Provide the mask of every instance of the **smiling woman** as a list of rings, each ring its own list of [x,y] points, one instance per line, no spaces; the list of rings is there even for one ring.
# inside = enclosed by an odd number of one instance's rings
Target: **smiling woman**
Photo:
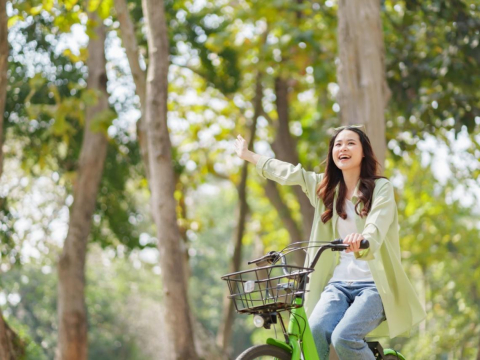
[[[306,194],[315,210],[315,216],[309,242],[331,241],[339,237],[343,239],[343,243],[350,245],[349,249],[340,255],[332,252],[317,263],[308,285],[305,308],[320,359],[328,358],[330,345],[333,345],[340,359],[375,359],[365,340],[367,336],[387,336],[394,337],[407,332],[425,317],[425,313],[401,265],[396,204],[392,185],[387,179],[379,175],[379,165],[368,137],[358,126],[346,126],[336,130],[330,141],[325,173],[318,174],[304,170],[300,164],[294,165],[256,154],[248,150],[245,140],[239,135],[234,143],[239,157],[255,164],[258,172],[261,176],[284,185],[299,185]],[[361,240],[369,240],[370,249],[360,250]],[[314,258],[315,247],[312,254],[310,250],[306,260]]]
[[[322,215],[322,220],[324,223],[332,217],[333,207],[332,208],[335,193],[333,190],[337,185],[339,186],[338,199],[336,209],[342,219],[347,218],[344,209],[345,200],[351,200],[358,183],[358,196],[360,200],[355,207],[356,212],[361,202],[363,205],[362,216],[366,216],[370,209],[372,193],[374,189],[375,185],[374,181],[382,177],[378,175],[380,165],[377,160],[374,153],[369,139],[365,133],[357,126],[351,126],[349,127],[337,128],[330,142],[324,179],[320,184],[317,190],[317,194],[323,201],[327,209]]]

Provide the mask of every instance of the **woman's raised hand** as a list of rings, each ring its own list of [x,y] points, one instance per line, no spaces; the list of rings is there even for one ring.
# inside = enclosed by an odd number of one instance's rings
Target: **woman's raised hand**
[[[247,160],[247,156],[249,151],[248,149],[248,145],[245,139],[240,135],[238,135],[235,141],[235,150],[237,154],[241,159],[246,160]]]
[[[245,139],[240,135],[239,134],[235,140],[235,150],[238,156],[242,159],[252,163],[255,164],[257,163],[260,157],[259,155],[253,152],[248,150],[248,145]]]

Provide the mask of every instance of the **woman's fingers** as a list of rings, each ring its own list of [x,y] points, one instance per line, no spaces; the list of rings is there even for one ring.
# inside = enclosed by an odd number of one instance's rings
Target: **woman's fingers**
[[[346,253],[350,253],[352,250],[351,244],[352,238],[352,234],[347,235],[343,240],[343,243],[346,244],[350,245],[350,247],[346,250],[345,251]]]
[[[360,245],[360,241],[361,235],[359,234],[354,234],[354,241],[352,245],[353,245],[353,251],[358,253]]]
[[[348,235],[347,235],[343,241],[344,244],[349,244],[350,246],[346,251],[347,253],[354,252],[358,252],[360,249],[360,242],[364,239],[362,235],[363,234],[353,233]]]

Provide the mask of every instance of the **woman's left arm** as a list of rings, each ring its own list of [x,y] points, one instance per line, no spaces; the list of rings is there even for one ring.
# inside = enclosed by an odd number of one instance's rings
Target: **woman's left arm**
[[[393,186],[389,181],[385,181],[380,187],[374,196],[372,205],[369,213],[367,216],[364,229],[362,232],[362,236],[369,241],[370,245],[369,249],[364,250],[354,253],[357,259],[370,260],[374,258],[374,255],[381,246],[394,219],[397,209],[394,194]]]

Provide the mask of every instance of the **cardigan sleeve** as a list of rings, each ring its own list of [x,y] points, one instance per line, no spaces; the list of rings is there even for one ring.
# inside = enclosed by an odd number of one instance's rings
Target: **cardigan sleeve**
[[[376,253],[381,246],[394,219],[397,209],[394,196],[393,186],[389,181],[385,181],[380,187],[374,196],[372,205],[369,213],[367,216],[362,234],[365,239],[369,241],[370,245],[369,249],[364,250],[354,253],[357,259],[366,260],[370,260],[374,258]]]
[[[299,185],[307,196],[313,206],[315,206],[318,198],[316,194],[317,185],[323,177],[323,174],[317,174],[314,172],[304,170],[300,164],[295,166],[286,162],[264,156],[261,156],[256,165],[256,169],[261,177],[272,180],[282,185]]]

